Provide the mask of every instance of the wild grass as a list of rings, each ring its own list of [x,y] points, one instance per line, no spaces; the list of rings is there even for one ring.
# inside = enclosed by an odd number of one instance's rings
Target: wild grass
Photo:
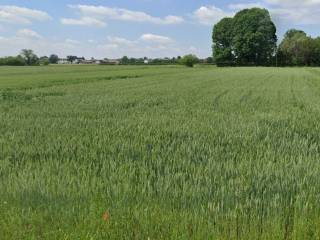
[[[320,239],[320,104],[320,70],[308,68],[220,68],[207,67],[190,69],[179,67],[60,66],[56,67],[0,68],[0,239]]]

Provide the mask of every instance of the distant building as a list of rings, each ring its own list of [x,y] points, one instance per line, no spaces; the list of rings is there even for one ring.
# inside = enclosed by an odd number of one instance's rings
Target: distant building
[[[81,64],[94,64],[92,60],[82,60],[78,63]]]
[[[70,64],[72,63],[65,58],[60,58],[57,63],[60,64]]]
[[[71,63],[74,64],[80,64],[81,62],[87,60],[83,57],[79,58],[77,58]]]
[[[84,59],[79,61],[79,64],[100,64],[101,62],[101,60],[98,60],[93,58],[90,60],[86,60]]]
[[[100,63],[102,64],[115,65],[119,65],[120,64],[120,60],[118,59],[103,59],[105,60],[101,60]]]
[[[88,60],[83,57],[79,58],[75,58],[72,62],[67,59],[68,58],[61,58],[58,60],[58,64],[79,64],[90,65],[99,64],[114,65],[118,65],[120,64],[120,60],[118,59],[108,59],[100,60],[92,58],[89,60]]]

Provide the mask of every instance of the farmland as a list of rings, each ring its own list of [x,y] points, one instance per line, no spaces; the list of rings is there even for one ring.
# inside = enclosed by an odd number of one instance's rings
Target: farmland
[[[46,67],[0,67],[0,239],[320,239],[320,68],[226,68],[204,67],[186,68],[178,66],[149,67],[101,66],[50,66]]]

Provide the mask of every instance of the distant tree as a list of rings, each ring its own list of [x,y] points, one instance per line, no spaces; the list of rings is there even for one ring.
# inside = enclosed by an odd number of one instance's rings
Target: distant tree
[[[44,66],[49,65],[50,61],[49,63],[49,58],[47,56],[43,56],[39,58],[39,61],[40,65],[46,65]]]
[[[289,29],[285,34],[285,39],[291,39],[297,36],[298,34],[298,36],[302,36],[306,37],[307,35],[304,31],[295,29]]]
[[[130,58],[128,61],[129,64],[134,65],[136,64],[136,59],[134,58]]]
[[[54,54],[52,54],[51,56],[50,54],[49,61],[51,64],[57,64],[59,60],[59,59],[58,55]]]
[[[128,57],[127,56],[123,56],[120,61],[120,64],[125,65],[129,64],[129,62],[130,62]]]
[[[72,63],[79,58],[76,56],[69,55],[71,56],[67,56],[67,60]]]
[[[9,57],[0,58],[0,66],[25,66],[26,64],[25,59],[20,56],[16,56],[16,57],[11,56]]]
[[[213,57],[210,57],[206,58],[205,62],[208,64],[213,64],[214,62],[214,61]]]
[[[32,65],[39,65],[39,59],[36,54],[34,54],[33,50],[29,49],[23,49],[20,54],[21,57],[25,60],[26,64],[27,65],[31,66]]]
[[[278,57],[281,65],[288,66],[307,66],[320,65],[320,39],[314,39],[310,37],[304,32],[300,30],[292,29],[287,31],[284,38],[279,47],[278,52]]]
[[[136,63],[140,65],[143,64],[144,64],[144,58],[139,58],[139,60],[138,58]]]
[[[199,64],[206,64],[206,59],[203,59],[199,58],[198,61]]]
[[[180,59],[179,63],[188,67],[192,67],[197,63],[199,62],[199,58],[198,60],[197,56],[190,54],[188,55],[187,55]]]

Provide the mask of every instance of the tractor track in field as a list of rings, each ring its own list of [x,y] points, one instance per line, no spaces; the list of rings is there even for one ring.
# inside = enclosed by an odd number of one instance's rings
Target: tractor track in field
[[[249,104],[249,102],[253,109],[253,110],[257,109],[261,104],[262,100],[261,96],[253,97],[256,89],[259,87],[261,87],[267,83],[267,81],[273,78],[274,74],[270,74],[265,77],[261,78],[261,80],[254,83],[252,87],[242,95],[239,101],[240,106],[245,106]],[[266,90],[262,90],[264,91],[260,91],[262,96],[263,94]]]

